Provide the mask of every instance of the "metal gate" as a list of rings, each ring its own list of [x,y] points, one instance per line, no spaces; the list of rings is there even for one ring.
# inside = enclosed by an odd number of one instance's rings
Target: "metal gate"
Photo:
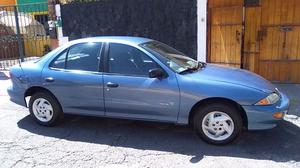
[[[18,63],[20,59],[21,61],[35,59],[43,55],[50,50],[50,41],[48,27],[48,3],[35,3],[33,4],[29,4],[10,6],[0,6],[0,69],[7,69],[11,66]]]

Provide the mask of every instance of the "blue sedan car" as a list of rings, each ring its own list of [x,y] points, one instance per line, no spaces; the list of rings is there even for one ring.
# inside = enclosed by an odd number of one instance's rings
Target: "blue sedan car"
[[[256,130],[274,128],[287,112],[289,104],[288,98],[268,81],[253,73],[243,70],[198,62],[186,56],[182,53],[160,42],[150,39],[134,37],[97,37],[77,40],[71,42],[52,51],[37,61],[23,63],[10,68],[12,86],[7,89],[12,102],[28,107],[31,115],[40,125],[52,126],[58,123],[64,114],[72,114],[153,121],[166,122],[185,125],[190,124],[201,138],[207,142],[214,144],[225,144],[234,140],[243,129]]]

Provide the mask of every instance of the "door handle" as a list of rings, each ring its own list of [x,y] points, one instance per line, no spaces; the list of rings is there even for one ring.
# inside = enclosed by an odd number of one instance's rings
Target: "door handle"
[[[49,82],[54,82],[54,78],[52,77],[48,77],[44,79],[46,80],[44,81]]]
[[[119,86],[119,84],[110,82],[109,81],[106,85],[106,86],[111,88],[115,88]]]

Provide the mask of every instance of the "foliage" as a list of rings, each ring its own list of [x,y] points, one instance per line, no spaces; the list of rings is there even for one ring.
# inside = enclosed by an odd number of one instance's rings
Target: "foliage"
[[[43,53],[44,55],[50,52],[51,50],[50,45],[47,44],[42,47],[44,48]]]
[[[92,2],[101,1],[99,0],[59,0],[60,3],[63,4],[78,3],[85,3]]]

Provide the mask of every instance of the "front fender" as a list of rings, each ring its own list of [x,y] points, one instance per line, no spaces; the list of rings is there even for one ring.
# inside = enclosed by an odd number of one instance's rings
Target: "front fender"
[[[178,78],[178,82],[180,89],[180,109],[178,119],[178,123],[183,124],[187,124],[189,120],[189,115],[193,107],[200,101],[211,98],[223,98],[231,100],[237,103],[242,106],[253,105],[258,101],[266,97],[268,93],[262,91],[254,88],[241,85],[223,82],[218,81],[196,80],[191,81],[191,78],[185,78],[182,76]]]

